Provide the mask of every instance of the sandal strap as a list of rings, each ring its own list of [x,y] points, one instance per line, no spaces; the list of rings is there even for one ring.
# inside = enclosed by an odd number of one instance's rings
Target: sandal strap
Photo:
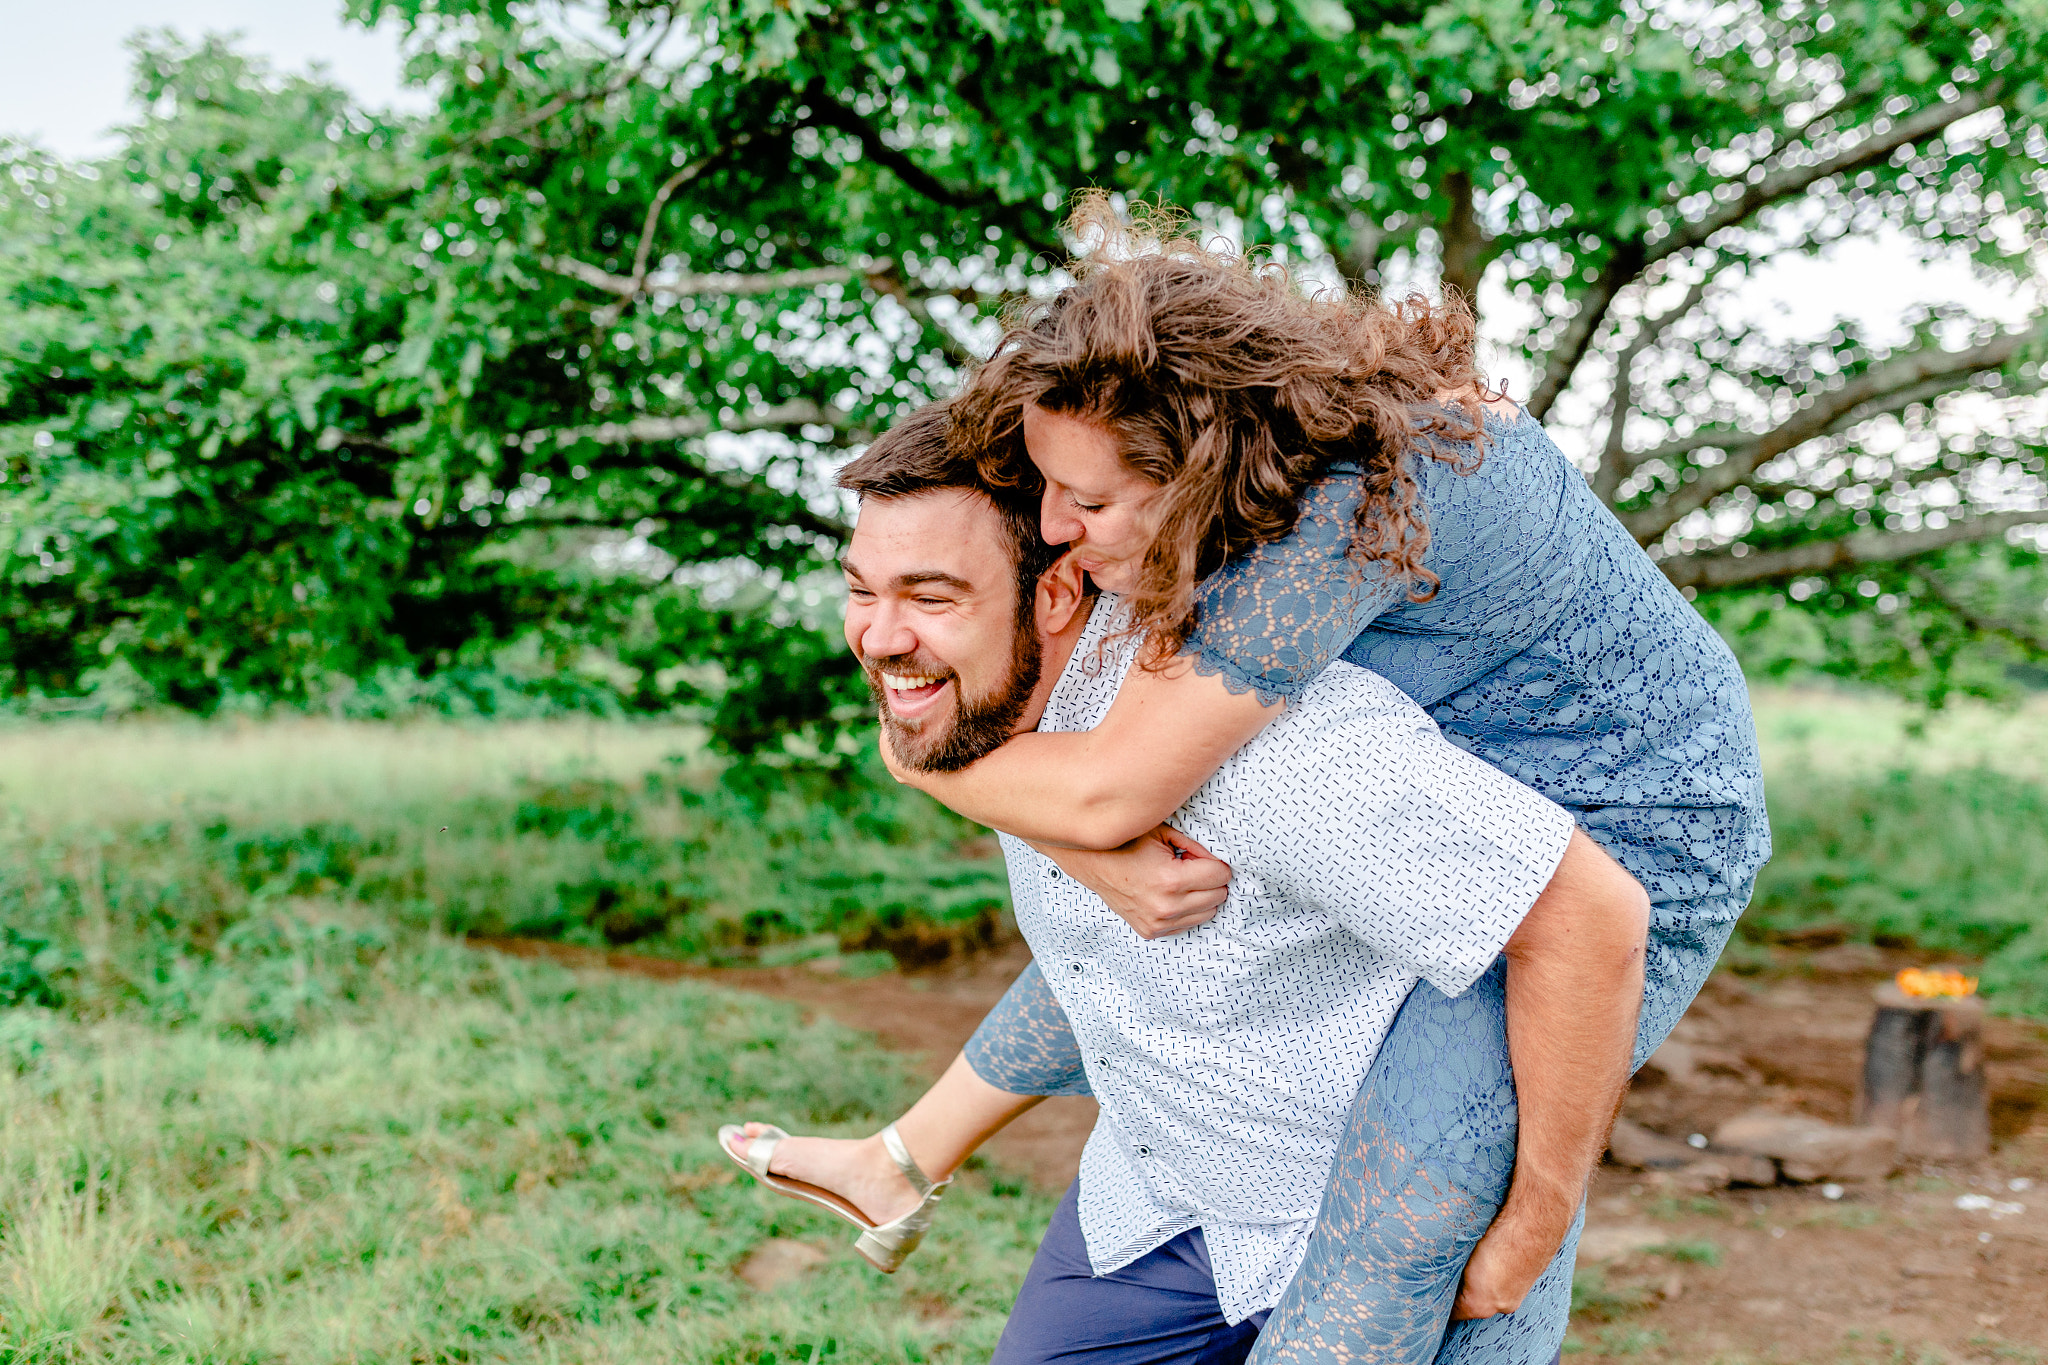
[[[920,1198],[929,1195],[936,1186],[915,1162],[897,1130],[895,1123],[891,1122],[880,1133],[884,1147]],[[949,1184],[950,1180],[939,1184]]]
[[[764,1125],[761,1133],[751,1138],[745,1137],[743,1125],[724,1126],[719,1133],[719,1143],[726,1153],[758,1179],[767,1180],[774,1151],[781,1141],[789,1136],[784,1130],[772,1125]],[[730,1139],[740,1139],[739,1151],[734,1151],[730,1144]]]

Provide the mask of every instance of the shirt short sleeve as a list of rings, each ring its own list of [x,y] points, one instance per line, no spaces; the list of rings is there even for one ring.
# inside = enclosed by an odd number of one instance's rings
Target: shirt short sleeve
[[[1319,683],[1314,706],[1293,711],[1281,722],[1313,727],[1313,734],[1296,735],[1290,762],[1272,765],[1259,776],[1255,870],[1278,894],[1324,908],[1375,951],[1455,997],[1488,969],[1555,872],[1571,836],[1574,821],[1565,809],[1445,740],[1429,718],[1378,676],[1340,663],[1341,674]],[[1334,706],[1322,704],[1331,691],[1344,694]]]
[[[1407,586],[1376,563],[1361,563],[1349,553],[1362,484],[1355,472],[1339,472],[1311,487],[1302,499],[1300,520],[1290,535],[1233,559],[1204,583],[1199,597],[1197,623],[1186,650],[1201,673],[1221,676],[1232,692],[1256,691],[1265,703],[1293,697],[1351,644],[1370,622],[1405,593]]]

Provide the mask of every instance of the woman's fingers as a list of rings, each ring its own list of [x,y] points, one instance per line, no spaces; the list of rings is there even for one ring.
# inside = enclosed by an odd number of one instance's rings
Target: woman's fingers
[[[1120,914],[1140,937],[1150,940],[1170,936],[1206,923],[1215,917],[1227,896],[1227,888],[1181,892],[1163,896]]]
[[[1166,845],[1176,859],[1191,861],[1197,860],[1213,862],[1224,869],[1227,881],[1228,864],[1223,863],[1197,841],[1184,833],[1162,823],[1148,836]]]

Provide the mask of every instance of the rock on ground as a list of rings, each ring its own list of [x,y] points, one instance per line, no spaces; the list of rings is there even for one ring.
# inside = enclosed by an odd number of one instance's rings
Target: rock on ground
[[[1754,1110],[1724,1122],[1714,1133],[1715,1146],[1777,1160],[1786,1179],[1799,1182],[1883,1180],[1898,1167],[1898,1136],[1892,1130],[1866,1127],[1842,1127],[1799,1115]]]

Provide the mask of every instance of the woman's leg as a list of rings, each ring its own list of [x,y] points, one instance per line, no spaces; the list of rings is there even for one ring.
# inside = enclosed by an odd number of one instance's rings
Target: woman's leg
[[[1466,1259],[1505,1198],[1513,1167],[1517,1111],[1507,1049],[1503,963],[1497,963],[1473,988],[1454,1000],[1420,983],[1405,1002],[1358,1094],[1304,1263],[1268,1322],[1251,1365],[1330,1365],[1335,1362],[1416,1365],[1547,1365],[1560,1349],[1568,1315],[1578,1224],[1518,1313],[1452,1325],[1447,1321]],[[1637,1054],[1639,1060],[1656,1047],[1703,983],[1747,895],[1653,905],[1648,985]]]
[[[1042,1100],[1043,1096],[1010,1094],[992,1086],[978,1076],[962,1054],[941,1077],[896,1123],[898,1134],[918,1168],[934,1183],[949,1177],[985,1140]],[[864,1139],[836,1139],[792,1135],[776,1145],[769,1167],[772,1174],[788,1177],[832,1191],[851,1202],[874,1223],[887,1223],[918,1206],[920,1198],[877,1134]],[[748,1123],[745,1136],[756,1137],[765,1124]]]
[[[940,1182],[1013,1119],[1049,1095],[1087,1095],[1087,1076],[1065,1012],[1033,962],[1019,975],[935,1085],[897,1121],[897,1132],[920,1170]],[[776,1147],[770,1172],[824,1187],[847,1198],[874,1222],[887,1222],[919,1202],[878,1137],[849,1142],[838,1138],[790,1138]]]
[[[946,1073],[897,1123],[898,1132],[920,1169],[934,1181],[946,1178],[989,1137],[1048,1095],[1089,1094],[1080,1054],[1063,1011],[1034,963],[1028,967],[985,1019]],[[887,1222],[916,1206],[918,1197],[877,1136],[856,1140],[793,1136],[776,1146],[770,1171],[830,1190],[849,1200],[874,1222]],[[755,1136],[761,1124],[748,1124],[748,1136]]]
[[[978,1076],[991,1085],[1010,1094],[1043,1096],[1091,1094],[1080,1052],[1064,1012],[1035,962],[1025,969],[968,1040],[963,1054]]]
[[[1513,1162],[1517,1113],[1507,1051],[1504,965],[1498,962],[1479,982],[1455,999],[1419,983],[1405,1001],[1358,1094],[1303,1264],[1261,1333],[1253,1365],[1294,1362],[1425,1365],[1437,1355],[1465,1261],[1505,1197]]]

